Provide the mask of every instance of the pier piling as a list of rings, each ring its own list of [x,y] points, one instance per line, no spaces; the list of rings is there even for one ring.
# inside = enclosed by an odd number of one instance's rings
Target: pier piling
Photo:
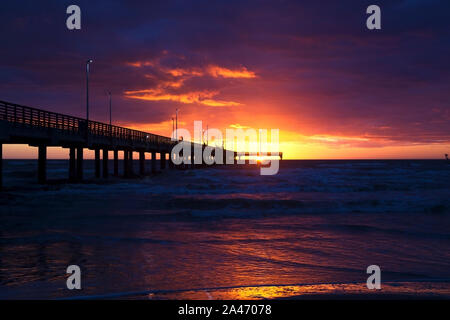
[[[103,178],[108,178],[108,149],[104,148],[103,151],[103,159],[102,157],[103,163]]]
[[[73,182],[74,181],[76,180],[76,158],[75,149],[74,147],[70,147],[69,150],[69,181]]]
[[[163,152],[159,154],[161,155],[160,161],[160,165],[162,171],[163,170],[166,168],[166,154],[167,153]]]
[[[38,183],[43,184],[46,182],[46,166],[47,158],[46,160],[47,152],[47,146],[45,145],[39,145],[38,148]]]
[[[174,168],[174,165],[172,161],[172,153],[169,153],[168,166],[171,170],[172,169]]]
[[[0,190],[2,189],[3,183],[3,145],[4,144],[0,143]]]
[[[152,173],[156,173],[156,153],[157,152],[153,151],[151,153],[151,169]]]
[[[118,150],[116,149],[114,149],[114,176],[118,177],[117,176],[119,175],[119,171],[118,156]]]
[[[145,175],[145,155],[144,151],[139,151],[139,161],[140,175],[143,176]]]
[[[129,177],[129,163],[128,165],[129,159],[129,155],[128,150],[123,150],[123,163],[124,177]]]
[[[128,151],[128,156],[129,176],[133,176],[134,175],[133,160],[133,151],[131,150]]]
[[[95,176],[96,178],[100,178],[100,151],[99,149],[95,149]]]
[[[78,147],[77,150],[76,161],[77,179],[79,181],[83,180],[83,149],[82,147]]]

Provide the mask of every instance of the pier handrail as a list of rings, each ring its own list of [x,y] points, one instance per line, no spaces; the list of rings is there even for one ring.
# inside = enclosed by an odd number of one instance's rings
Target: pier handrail
[[[0,100],[0,119],[17,125],[40,128],[52,128],[61,130],[68,134],[81,135],[86,133],[86,119],[81,118],[44,110],[12,103]],[[96,121],[89,120],[88,125],[88,134],[92,135],[108,137],[119,139],[127,139],[132,141],[162,144],[174,144],[171,138],[141,131],[108,124]]]

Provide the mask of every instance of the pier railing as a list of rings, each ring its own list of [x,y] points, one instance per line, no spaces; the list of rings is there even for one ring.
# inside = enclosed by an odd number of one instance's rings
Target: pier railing
[[[45,129],[50,128],[57,129],[69,134],[85,136],[98,136],[107,137],[124,140],[129,140],[133,142],[161,144],[174,144],[170,138],[145,132],[89,120],[88,125],[86,125],[86,119],[76,117],[35,108],[11,103],[0,100],[0,119],[8,122],[15,126],[20,126]]]

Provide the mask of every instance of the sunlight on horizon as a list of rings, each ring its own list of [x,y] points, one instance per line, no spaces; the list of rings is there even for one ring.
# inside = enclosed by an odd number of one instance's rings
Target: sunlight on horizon
[[[305,144],[293,142],[280,142],[279,151],[283,153],[283,160],[321,159],[325,160],[330,159],[428,159],[444,159],[444,155],[450,151],[450,145],[442,144],[431,145],[391,146],[376,148],[346,148],[330,147],[319,144]],[[37,148],[22,144],[3,144],[3,159],[37,159]],[[48,159],[68,159],[68,149],[64,149],[59,147],[48,147]],[[84,153],[86,159],[94,159],[94,151],[85,149]],[[258,157],[257,160],[261,160],[271,158],[268,156]]]

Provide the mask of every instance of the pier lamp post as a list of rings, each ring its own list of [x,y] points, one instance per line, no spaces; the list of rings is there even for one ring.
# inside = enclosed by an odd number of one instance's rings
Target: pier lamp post
[[[177,130],[178,126],[178,113],[179,109],[177,107],[176,112],[176,126],[175,133],[177,142],[178,140]]]
[[[172,119],[172,135],[171,136],[172,140],[175,140],[174,135],[174,117],[170,118]]]
[[[109,124],[111,128],[112,122],[112,99],[111,92],[108,92],[109,98]]]
[[[89,73],[90,65],[93,61],[92,59],[88,59],[86,63],[86,119],[89,123]],[[87,124],[88,127],[88,123],[87,122]]]

